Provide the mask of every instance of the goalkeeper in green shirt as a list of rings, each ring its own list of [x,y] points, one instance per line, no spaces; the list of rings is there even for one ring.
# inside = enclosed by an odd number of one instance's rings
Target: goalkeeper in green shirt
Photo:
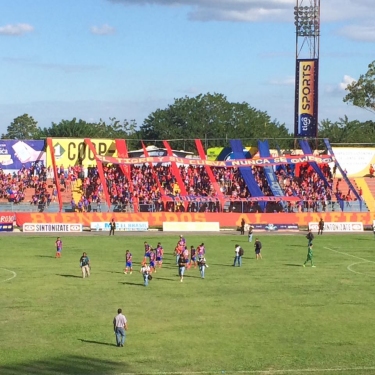
[[[316,266],[313,263],[313,244],[311,243],[309,243],[308,248],[307,258],[303,265],[304,268],[306,264],[309,260],[311,262],[311,266],[314,267]]]

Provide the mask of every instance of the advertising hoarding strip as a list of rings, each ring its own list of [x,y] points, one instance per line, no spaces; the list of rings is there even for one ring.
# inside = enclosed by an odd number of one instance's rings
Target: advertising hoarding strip
[[[210,181],[214,188],[216,193],[221,201],[225,200],[224,199],[224,196],[217,181],[216,180],[214,175],[210,167],[211,166],[205,165],[205,169],[210,180]],[[195,139],[195,143],[197,148],[198,154],[201,159],[204,160],[206,159],[206,155],[201,141],[200,139]]]
[[[279,183],[272,166],[264,166],[264,171],[267,181],[272,192],[274,196],[283,196],[285,195]],[[269,157],[271,156],[269,148],[269,145],[267,140],[263,141],[258,140],[258,147],[259,153],[261,157]]]
[[[335,159],[335,165],[336,165],[345,181],[359,202],[360,204],[360,209],[362,212],[362,199],[361,197],[349,179],[347,175],[343,169],[341,167],[338,161],[338,160]],[[334,157],[334,153],[329,141],[327,138],[324,138],[324,142],[326,146],[329,153]]]
[[[108,210],[110,209],[111,205],[110,197],[105,177],[103,170],[102,162],[101,161],[97,159],[97,166],[99,177],[101,181],[103,187],[104,193],[106,199]],[[85,143],[89,148],[93,154],[95,158],[97,157],[97,153],[95,148],[91,141],[91,139],[85,137],[84,141]]]
[[[60,179],[57,170],[55,155],[52,139],[53,138],[47,138],[47,144],[50,151],[50,154],[53,168],[54,174],[55,183],[57,191],[59,206],[59,210],[61,213],[62,209],[62,200],[60,183]]]
[[[279,224],[294,223],[300,226],[307,226],[309,222],[318,222],[321,218],[326,222],[359,222],[366,226],[372,226],[374,217],[372,212],[346,212],[336,211],[334,212],[317,212],[295,213],[219,213],[193,212],[148,212],[130,213],[116,212],[64,213],[46,213],[16,212],[16,219],[17,225],[21,226],[25,223],[32,223],[36,224],[45,223],[63,223],[67,224],[76,223],[80,223],[86,226],[90,226],[91,222],[110,222],[113,217],[116,222],[148,222],[150,227],[155,227],[162,226],[163,222],[171,221],[192,222],[209,222],[218,221],[221,227],[239,227],[242,219],[247,223],[256,224],[267,224],[272,223],[275,225]]]

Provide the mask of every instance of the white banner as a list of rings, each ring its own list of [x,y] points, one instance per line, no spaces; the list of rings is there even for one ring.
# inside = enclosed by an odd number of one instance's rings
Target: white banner
[[[148,222],[116,222],[116,231],[147,231],[149,226]],[[109,231],[110,229],[110,223],[108,222],[91,222],[90,226],[92,231]]]
[[[40,224],[30,223],[24,223],[23,226],[23,232],[31,233],[50,232],[70,232],[68,233],[82,232],[82,224],[75,224],[53,223],[44,223]]]
[[[359,222],[325,222],[323,232],[361,232],[364,230],[363,225],[363,223]],[[309,224],[309,228],[313,231],[318,231],[319,227],[319,226],[318,222],[310,222]]]

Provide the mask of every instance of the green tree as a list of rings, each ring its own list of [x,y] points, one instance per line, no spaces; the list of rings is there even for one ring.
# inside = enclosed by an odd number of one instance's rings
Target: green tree
[[[194,139],[198,138],[205,140],[206,147],[221,146],[228,146],[228,139],[239,138],[244,139],[275,138],[285,138],[289,140],[291,136],[285,126],[271,120],[267,113],[257,110],[246,103],[230,103],[225,96],[217,93],[212,94],[199,95],[191,98],[186,96],[182,98],[175,99],[174,103],[165,109],[158,109],[147,117],[140,128],[139,137],[145,140],[178,140],[173,142],[172,147],[177,149],[195,150]],[[280,144],[281,148],[286,145]]]
[[[38,122],[31,116],[24,114],[15,118],[12,122],[7,128],[7,133],[1,135],[1,139],[39,139],[40,130],[38,126],[37,127]]]
[[[344,97],[343,101],[354,105],[367,110],[371,112],[375,113],[375,61],[368,65],[368,71],[364,75],[360,75],[359,79],[350,84],[346,88],[348,94]]]
[[[374,139],[375,135],[375,123],[372,121],[361,122],[357,120],[350,121],[346,115],[344,118],[340,118],[339,121],[333,122],[327,119],[322,121],[319,125],[319,136],[322,138],[328,138],[331,143],[369,143]]]
[[[44,137],[58,137],[81,138],[127,138],[135,135],[136,124],[135,120],[128,121],[124,119],[123,124],[115,118],[110,118],[110,123],[107,124],[105,121],[101,120],[97,123],[90,123],[80,119],[73,118],[72,120],[62,120],[58,123],[52,123],[51,127],[42,129],[40,133]]]

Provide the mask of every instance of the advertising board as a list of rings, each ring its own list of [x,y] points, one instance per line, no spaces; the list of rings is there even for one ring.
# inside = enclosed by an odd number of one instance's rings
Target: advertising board
[[[324,232],[361,232],[364,230],[363,223],[361,222],[325,222],[324,225]],[[319,222],[309,222],[309,229],[310,229],[317,232],[319,228],[318,223]]]
[[[35,223],[24,223],[22,227],[23,227],[23,232],[28,233],[43,233],[41,232],[48,233],[58,233],[62,232],[71,233],[82,232],[82,224],[72,223]]]
[[[13,230],[13,222],[9,223],[5,223],[4,222],[0,223],[0,232],[12,232]]]
[[[180,232],[219,232],[220,230],[220,226],[219,222],[163,222],[163,231]]]
[[[116,222],[116,231],[147,231],[149,227],[149,223],[147,222]],[[109,231],[110,229],[110,223],[108,222],[90,222],[90,227],[92,231]]]

